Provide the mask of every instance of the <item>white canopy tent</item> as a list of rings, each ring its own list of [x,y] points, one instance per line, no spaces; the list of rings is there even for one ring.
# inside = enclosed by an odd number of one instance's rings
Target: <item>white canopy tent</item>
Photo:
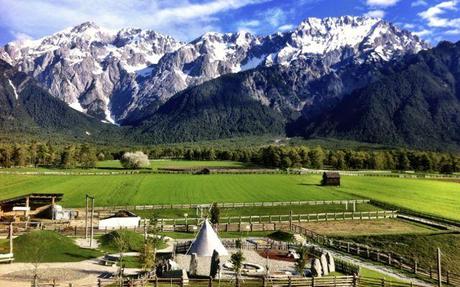
[[[207,218],[203,223],[195,239],[186,254],[191,256],[194,252],[199,256],[209,256],[209,257],[213,255],[213,251],[216,250],[220,256],[227,256],[228,252],[224,246],[209,222]]]

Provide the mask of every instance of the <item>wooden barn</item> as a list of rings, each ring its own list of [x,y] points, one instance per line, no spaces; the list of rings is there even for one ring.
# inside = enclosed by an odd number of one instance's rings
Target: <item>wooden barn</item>
[[[324,171],[323,176],[321,183],[324,186],[340,186],[340,174],[337,172],[325,172]]]

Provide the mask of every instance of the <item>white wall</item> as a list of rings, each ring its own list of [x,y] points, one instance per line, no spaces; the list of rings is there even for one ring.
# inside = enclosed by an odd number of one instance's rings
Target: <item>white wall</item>
[[[98,228],[101,229],[106,229],[104,228],[111,229],[116,229],[122,227],[126,227],[130,228],[137,227],[139,226],[140,218],[141,217],[112,217],[114,218],[103,219],[99,221],[99,225]]]

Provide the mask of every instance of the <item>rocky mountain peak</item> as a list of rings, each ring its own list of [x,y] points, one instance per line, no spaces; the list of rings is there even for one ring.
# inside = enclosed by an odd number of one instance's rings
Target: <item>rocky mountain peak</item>
[[[208,32],[187,44],[151,30],[126,28],[116,31],[102,28],[91,22],[86,22],[38,40],[11,43],[0,49],[0,57],[11,63],[47,85],[53,95],[67,102],[71,106],[105,121],[118,122],[137,117],[147,108],[153,110],[180,91],[226,74],[236,73],[259,67],[280,65],[289,69],[292,65],[303,67],[309,79],[317,79],[332,73],[344,65],[386,61],[405,54],[417,52],[429,46],[415,36],[380,19],[365,17],[342,16],[321,19],[308,17],[292,31],[264,36],[257,36],[247,32],[229,33]]]

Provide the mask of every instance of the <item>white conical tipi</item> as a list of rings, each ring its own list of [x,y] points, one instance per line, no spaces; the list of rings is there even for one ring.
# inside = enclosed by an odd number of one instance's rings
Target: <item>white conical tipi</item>
[[[209,256],[209,257],[213,255],[213,251],[216,250],[220,256],[227,256],[228,252],[224,246],[209,222],[207,218],[203,223],[195,239],[187,252],[187,256],[195,253],[199,256]]]

